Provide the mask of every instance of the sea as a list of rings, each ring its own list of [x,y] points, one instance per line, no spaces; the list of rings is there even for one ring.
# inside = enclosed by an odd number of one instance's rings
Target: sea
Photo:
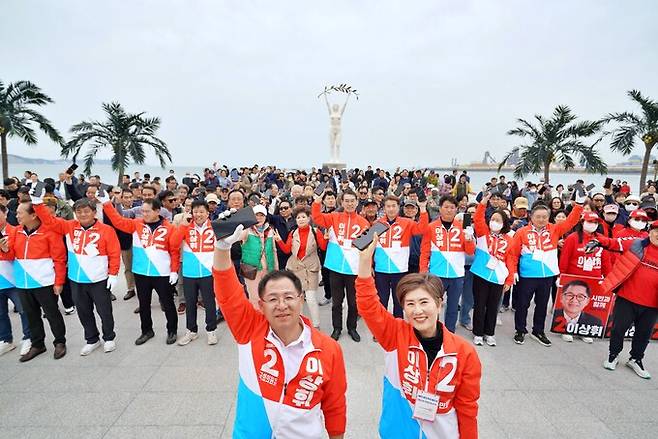
[[[19,163],[13,164],[9,162],[9,175],[22,178],[25,170],[36,172],[41,180],[47,177],[57,178],[58,174],[66,169],[67,165],[53,164],[31,164]],[[163,168],[152,166],[138,166],[127,168],[126,173],[132,176],[138,170],[141,174],[148,173],[153,177],[158,176],[164,178],[169,175],[169,170],[173,169],[175,174],[179,181],[188,173],[195,173],[201,175],[205,166],[174,166]],[[608,175],[593,174],[551,171],[550,178],[550,183],[554,186],[561,183],[566,186],[573,183],[578,179],[582,179],[588,184],[595,184],[597,188],[601,188]],[[469,170],[468,173],[473,190],[477,192],[493,177],[499,175],[493,170]],[[93,173],[99,175],[102,181],[108,184],[114,184],[117,180],[117,175],[111,168],[110,164],[96,164],[93,169]],[[627,181],[634,192],[638,188],[640,177],[640,173],[621,173],[616,175],[612,173],[608,176],[616,180]],[[510,172],[501,171],[500,175],[506,175],[508,181],[515,180],[522,186],[524,181],[540,182],[544,175],[534,174],[528,175],[521,179],[514,179]],[[648,178],[653,179],[653,169],[650,169]],[[447,170],[439,170],[440,175],[451,172]],[[312,164],[306,169],[311,169]]]

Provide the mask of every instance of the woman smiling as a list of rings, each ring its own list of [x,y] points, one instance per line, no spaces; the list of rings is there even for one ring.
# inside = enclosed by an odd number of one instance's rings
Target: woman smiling
[[[403,308],[405,319],[395,318],[380,303],[371,272],[373,251],[378,238],[376,236],[373,243],[360,254],[358,277],[356,283],[358,311],[385,352],[385,366],[382,409],[379,427],[380,438],[420,437],[435,438],[478,438],[477,422],[478,402],[480,394],[481,363],[474,348],[462,338],[445,329],[439,318],[444,290],[440,279],[434,275],[413,273],[402,277],[396,289],[396,294]]]

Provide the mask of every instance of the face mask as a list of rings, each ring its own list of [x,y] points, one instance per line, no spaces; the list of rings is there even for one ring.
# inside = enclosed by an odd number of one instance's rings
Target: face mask
[[[503,229],[503,224],[499,222],[495,221],[490,221],[489,224],[490,230],[493,232],[498,232]]]
[[[626,211],[631,212],[637,209],[639,207],[636,205],[630,204],[626,204],[625,207]]]
[[[632,219],[630,220],[629,221],[629,225],[634,229],[639,231],[644,230],[646,226],[646,222],[642,221],[634,220],[636,219]]]
[[[537,191],[538,190],[533,188],[528,191],[531,193],[536,193]]]
[[[584,222],[583,225],[583,230],[588,233],[592,233],[596,231],[598,227],[598,224],[593,222]]]

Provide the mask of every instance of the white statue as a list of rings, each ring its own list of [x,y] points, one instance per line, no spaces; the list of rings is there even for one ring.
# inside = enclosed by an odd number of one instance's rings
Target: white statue
[[[325,93],[324,98],[328,109],[330,120],[329,140],[330,142],[330,163],[338,163],[340,155],[340,146],[342,134],[341,133],[341,121],[350,95],[348,94],[345,102],[342,107],[338,104],[330,105]]]

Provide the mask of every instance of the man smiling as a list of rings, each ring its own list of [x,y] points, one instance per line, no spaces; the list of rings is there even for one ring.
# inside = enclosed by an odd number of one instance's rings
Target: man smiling
[[[216,296],[230,330],[238,344],[240,381],[238,387],[237,406],[233,438],[259,438],[263,437],[292,438],[324,438],[325,430],[331,439],[343,438],[346,422],[346,382],[344,360],[338,343],[314,328],[307,319],[301,317],[303,298],[301,283],[292,272],[281,270],[273,271],[264,276],[258,286],[258,311],[254,308],[244,295],[244,290],[239,282],[231,260],[230,251],[232,244],[239,241],[243,230],[241,224],[231,236],[216,241],[213,268],[214,285]],[[324,426],[321,417],[320,410],[324,416]]]

